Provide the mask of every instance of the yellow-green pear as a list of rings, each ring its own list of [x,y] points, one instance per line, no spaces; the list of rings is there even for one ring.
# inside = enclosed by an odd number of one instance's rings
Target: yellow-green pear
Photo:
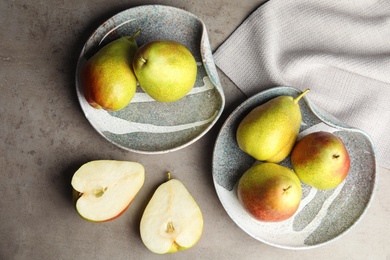
[[[141,46],[136,53],[133,62],[133,68],[138,81],[142,89],[150,96],[154,99],[161,102],[174,102],[184,97],[193,87],[196,80],[197,70],[197,66],[195,58],[187,47],[180,43],[175,41],[152,41]]]
[[[291,151],[296,141],[299,131],[302,119],[300,108],[298,102],[309,90],[307,89],[297,97],[287,96],[278,96],[255,108],[246,115],[239,125],[236,133],[236,137],[239,148],[259,161],[275,162],[276,163],[281,161],[287,157]]]
[[[183,184],[183,183],[176,179],[170,179],[170,175],[168,172],[168,181],[160,185],[156,190],[146,207],[142,216],[140,224],[140,232],[141,238],[145,246],[151,251],[158,254],[174,253],[178,251],[186,250],[194,246],[200,238],[203,230],[203,215],[197,203]]]
[[[122,109],[128,105],[134,96],[136,89],[137,81],[132,68],[132,61],[135,53],[138,48],[135,38],[140,31],[132,36],[124,36],[108,44],[101,49],[93,56],[89,59],[81,73],[81,80],[85,97],[90,105],[96,108],[102,108],[111,111],[116,111]]]

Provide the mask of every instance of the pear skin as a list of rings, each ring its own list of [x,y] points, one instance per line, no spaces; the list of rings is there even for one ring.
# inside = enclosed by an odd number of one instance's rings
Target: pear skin
[[[135,53],[138,48],[135,38],[140,32],[139,30],[134,36],[124,36],[108,44],[101,49],[92,57],[88,60],[81,74],[81,80],[85,97],[88,103],[95,108],[102,108],[111,111],[117,111],[122,109],[128,105],[134,96],[136,89],[137,81],[132,68],[132,61]]]
[[[141,46],[136,53],[133,62],[133,68],[138,81],[142,89],[150,96],[157,101],[162,102],[174,102],[182,98],[193,88],[196,81],[197,71],[197,66],[195,58],[187,47],[178,42],[172,41],[152,41]]]
[[[281,161],[287,157],[291,151],[296,141],[299,131],[302,119],[300,108],[298,102],[309,90],[307,89],[294,99],[292,96],[281,96],[274,98],[255,108],[240,122],[236,133],[236,137],[239,148],[256,159],[260,161],[272,162],[276,163]]]
[[[237,190],[237,195],[241,204],[248,213],[254,218],[260,221],[271,222],[277,222],[285,220],[293,216],[299,207],[302,196],[302,189],[300,181],[296,174],[288,168],[274,163],[267,163],[269,162],[255,165],[248,169],[241,177],[238,183]]]
[[[320,131],[318,132],[314,132],[305,136],[296,143],[291,154],[291,162],[294,170],[302,182],[306,184],[321,190],[327,190],[335,188],[342,183],[347,176],[350,168],[350,157],[347,149],[342,140],[337,136],[329,132]]]

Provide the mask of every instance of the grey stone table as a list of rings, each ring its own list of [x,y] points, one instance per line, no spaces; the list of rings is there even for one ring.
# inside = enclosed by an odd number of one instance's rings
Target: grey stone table
[[[165,4],[181,8],[195,14],[205,22],[213,51],[227,38],[242,21],[264,1],[202,0],[198,1],[180,0],[162,1],[100,1],[38,1],[6,0],[0,2],[0,150],[0,259],[213,259],[390,259],[388,215],[390,211],[390,190],[386,187],[390,180],[390,169],[379,168],[379,179],[375,197],[371,206],[359,224],[344,236],[330,244],[315,249],[296,251],[275,248],[255,240],[240,229],[229,217],[219,201],[213,185],[211,170],[212,152],[217,133],[223,122],[236,106],[246,99],[231,81],[220,72],[220,76],[226,97],[225,111],[215,127],[191,146],[172,153],[157,155],[143,155],[125,151],[108,142],[93,129],[83,114],[76,96],[74,74],[78,56],[87,37],[104,21],[120,11],[143,4]],[[125,214],[115,221],[99,224],[86,222],[78,216],[72,205],[69,185],[72,174],[81,164],[94,159],[112,159],[137,161],[143,164],[147,170],[146,182],[131,206]],[[190,250],[173,255],[159,256],[148,251],[139,238],[139,223],[143,210],[156,187],[163,181],[167,170],[186,184],[203,211],[205,223],[203,235],[197,245]]]

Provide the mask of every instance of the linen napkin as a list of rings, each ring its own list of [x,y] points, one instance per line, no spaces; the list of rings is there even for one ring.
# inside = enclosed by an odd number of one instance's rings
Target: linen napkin
[[[390,1],[359,0],[351,1],[329,0],[270,0],[253,12],[214,53],[215,63],[232,81],[248,97],[268,88],[278,86],[291,86],[302,90],[311,88],[309,99],[317,106],[322,108],[346,124],[361,129],[370,135],[376,147],[378,164],[383,167],[390,168]]]

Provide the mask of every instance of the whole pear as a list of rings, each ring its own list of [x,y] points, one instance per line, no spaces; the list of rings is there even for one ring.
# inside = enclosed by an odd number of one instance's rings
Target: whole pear
[[[291,162],[294,170],[302,182],[318,189],[324,190],[333,189],[343,182],[349,172],[350,166],[350,158],[347,150],[342,140],[334,134],[328,132],[319,131],[307,135],[298,141],[294,147],[291,154]]]
[[[194,57],[187,47],[176,41],[152,41],[141,46],[136,52],[133,63],[133,67],[135,74],[142,89],[150,96],[154,99],[161,102],[173,102],[178,100],[185,96],[193,87],[196,81],[197,69],[196,61]]]
[[[122,109],[128,105],[134,96],[136,89],[137,81],[132,68],[132,61],[135,53],[138,47],[135,39],[139,32],[139,30],[135,35],[122,37],[108,44],[101,49],[93,56],[89,59],[81,73],[81,80],[85,97],[89,104],[96,108],[101,108],[112,111],[116,111]]]
[[[299,207],[302,196],[302,189],[300,181],[296,174],[288,168],[274,163],[262,163],[254,166],[247,170],[240,179],[237,188],[237,194],[240,202],[249,214],[257,220],[268,222],[276,222],[285,220],[293,216]]]
[[[246,115],[239,125],[236,133],[236,137],[239,148],[259,161],[275,162],[276,163],[281,161],[287,157],[291,151],[296,141],[299,131],[302,118],[298,102],[309,90],[307,89],[294,99],[292,96],[278,96],[255,108]]]

